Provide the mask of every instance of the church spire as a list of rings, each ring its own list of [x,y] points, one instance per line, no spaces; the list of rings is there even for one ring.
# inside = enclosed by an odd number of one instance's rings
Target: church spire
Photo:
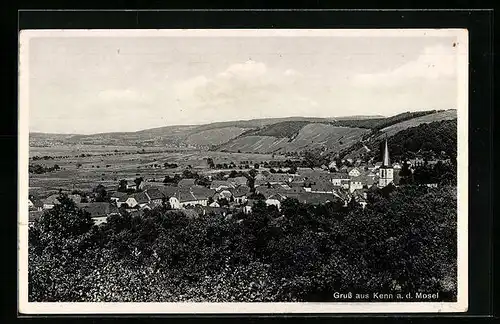
[[[383,166],[387,167],[390,166],[389,153],[387,141],[387,138],[385,141],[385,146],[383,160]]]

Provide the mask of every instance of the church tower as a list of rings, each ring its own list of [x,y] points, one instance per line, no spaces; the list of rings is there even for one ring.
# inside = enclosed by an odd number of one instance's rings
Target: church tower
[[[386,139],[385,144],[385,145],[382,165],[379,170],[380,174],[379,183],[379,187],[381,188],[385,187],[391,183],[393,182],[394,176],[394,170],[390,163],[388,145]]]

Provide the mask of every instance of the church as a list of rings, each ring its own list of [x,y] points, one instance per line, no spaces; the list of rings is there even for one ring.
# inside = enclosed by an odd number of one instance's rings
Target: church
[[[385,187],[394,181],[394,169],[390,163],[388,145],[386,139],[385,144],[382,165],[379,169],[379,181],[378,186],[379,188],[383,188]]]

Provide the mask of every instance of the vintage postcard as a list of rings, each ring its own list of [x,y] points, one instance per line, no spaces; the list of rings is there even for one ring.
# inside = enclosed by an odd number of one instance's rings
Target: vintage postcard
[[[20,32],[19,91],[19,312],[23,314],[182,313],[401,313],[466,312],[468,305],[467,205],[468,199],[468,30],[450,29],[268,30],[221,30],[24,30]]]

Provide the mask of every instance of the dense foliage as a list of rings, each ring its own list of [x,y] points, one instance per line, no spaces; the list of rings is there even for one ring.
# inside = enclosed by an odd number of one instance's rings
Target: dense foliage
[[[439,292],[442,299],[449,301],[456,299],[456,187],[428,188],[424,186],[404,186],[391,191],[374,190],[370,192],[368,205],[365,209],[352,205],[346,208],[332,203],[320,206],[302,204],[292,198],[283,202],[281,213],[273,206],[267,207],[262,200],[256,202],[250,215],[238,214],[231,219],[213,216],[188,219],[181,211],[167,211],[165,207],[159,207],[140,216],[132,216],[126,213],[120,216],[110,216],[107,223],[100,226],[92,226],[90,216],[77,208],[71,200],[63,197],[60,204],[44,214],[29,231],[29,301],[202,301],[215,302],[240,301],[330,301],[334,292]]]
[[[457,153],[457,119],[421,124],[418,126],[403,130],[388,139],[388,144],[390,148],[392,158],[397,159],[406,159],[413,158],[416,153],[428,158],[439,157],[443,154],[446,157],[456,161]],[[366,144],[372,151],[374,155],[380,157],[382,154],[380,140]]]
[[[402,160],[415,158],[417,156],[428,159],[439,158],[448,158],[456,162],[457,152],[457,120],[453,119],[420,124],[420,125],[403,130],[387,138],[389,148],[390,146],[391,159],[396,160]],[[339,157],[344,157],[366,146],[370,151],[369,153],[365,152],[361,154],[362,160],[366,161],[373,157],[377,161],[381,161],[385,142],[381,140],[379,133],[374,132],[369,139],[363,142],[358,142],[339,153]]]
[[[439,111],[433,110],[429,111],[409,112],[402,113],[391,117],[385,118],[362,119],[356,120],[339,120],[331,123],[334,125],[337,126],[367,128],[377,131],[384,128],[404,121],[438,112]]]

